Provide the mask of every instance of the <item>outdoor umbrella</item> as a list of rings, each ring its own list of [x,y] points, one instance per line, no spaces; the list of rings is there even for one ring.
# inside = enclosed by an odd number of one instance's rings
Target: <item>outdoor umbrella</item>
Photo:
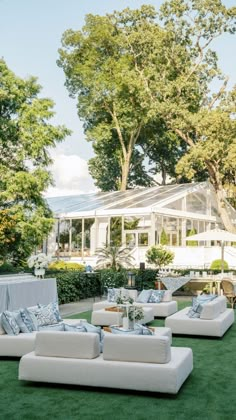
[[[221,244],[221,253],[222,267],[221,271],[223,272],[224,270],[223,266],[224,262],[224,250],[225,242],[236,242],[236,234],[234,234],[225,230],[215,229],[207,231],[194,235],[190,236],[186,239],[189,241],[219,241]]]

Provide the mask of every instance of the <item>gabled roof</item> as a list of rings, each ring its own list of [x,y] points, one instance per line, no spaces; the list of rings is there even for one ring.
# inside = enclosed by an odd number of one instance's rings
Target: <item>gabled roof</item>
[[[92,217],[96,215],[103,216],[109,215],[136,214],[145,214],[158,211],[158,209],[165,208],[168,204],[194,192],[205,191],[210,185],[206,182],[200,183],[176,184],[173,185],[159,186],[148,188],[141,188],[132,190],[109,192],[100,192],[89,194],[83,194],[75,196],[70,196],[47,198],[49,206],[57,218],[58,217]]]

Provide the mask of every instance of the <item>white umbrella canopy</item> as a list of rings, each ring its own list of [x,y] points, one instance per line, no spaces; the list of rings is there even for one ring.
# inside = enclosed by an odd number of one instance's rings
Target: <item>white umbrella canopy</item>
[[[214,229],[212,230],[207,231],[194,235],[192,235],[188,237],[187,238],[188,241],[220,241],[221,243],[221,253],[222,267],[221,271],[223,272],[224,251],[224,248],[225,242],[236,242],[236,234],[229,232],[225,230],[218,229]]]

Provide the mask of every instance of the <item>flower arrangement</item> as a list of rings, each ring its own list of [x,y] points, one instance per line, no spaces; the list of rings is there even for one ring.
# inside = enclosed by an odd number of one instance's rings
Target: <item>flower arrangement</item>
[[[133,305],[134,301],[134,299],[130,298],[126,299],[122,297],[121,293],[120,293],[116,300],[117,305],[127,305],[127,308],[124,308],[123,315],[121,316],[125,317],[129,316],[128,317],[130,321],[138,321],[144,318],[144,311],[142,307],[140,306]]]
[[[49,263],[51,260],[51,258],[44,253],[39,253],[41,254],[34,255],[30,257],[27,261],[29,268],[42,269],[43,269],[47,268]]]

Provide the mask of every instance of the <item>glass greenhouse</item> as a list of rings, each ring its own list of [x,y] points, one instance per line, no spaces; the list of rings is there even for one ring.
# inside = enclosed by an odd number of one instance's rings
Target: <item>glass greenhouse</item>
[[[181,184],[136,189],[132,190],[111,192],[101,192],[71,196],[47,198],[48,203],[54,214],[56,221],[54,229],[47,241],[47,251],[54,256],[63,257],[85,259],[94,255],[96,249],[105,245],[113,244],[127,246],[131,249],[142,250],[144,254],[148,247],[155,244],[164,243],[172,247],[182,247],[188,245],[188,235],[198,233],[217,227],[223,227],[217,209],[215,194],[210,184],[206,182],[201,183]],[[227,204],[232,217],[236,224],[236,212]]]

